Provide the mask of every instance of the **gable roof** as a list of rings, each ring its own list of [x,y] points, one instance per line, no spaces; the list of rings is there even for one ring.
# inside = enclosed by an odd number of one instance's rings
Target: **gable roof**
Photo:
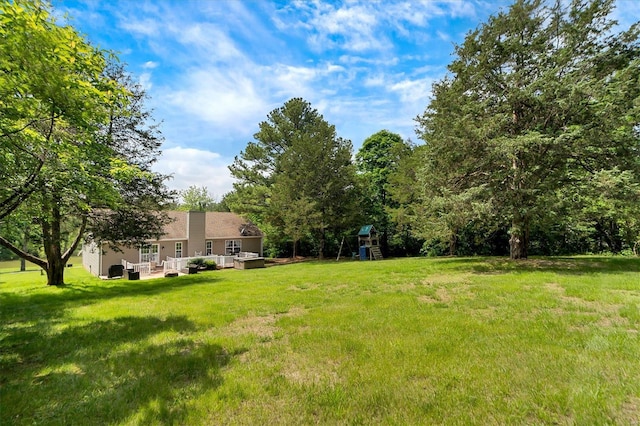
[[[263,235],[261,231],[253,224],[235,213],[225,212],[206,212],[205,235],[207,239],[226,238],[253,236],[259,237]]]
[[[264,236],[259,228],[235,213],[225,212],[205,212],[205,239],[235,238],[251,236],[256,237]],[[165,235],[160,239],[187,239],[188,231],[188,218],[189,212],[185,211],[169,211],[167,215],[174,220],[165,227]]]
[[[165,233],[161,239],[187,239],[187,211],[170,211],[166,213],[173,220],[168,224],[164,226]]]
[[[372,230],[375,234],[375,227],[374,229],[373,225],[365,225],[360,228],[358,235],[359,236],[369,236],[372,232]]]

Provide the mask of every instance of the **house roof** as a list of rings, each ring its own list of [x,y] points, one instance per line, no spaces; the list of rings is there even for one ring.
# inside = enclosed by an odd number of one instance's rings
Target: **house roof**
[[[172,220],[169,224],[165,225],[165,233],[161,239],[187,239],[187,211],[171,211],[166,213]]]
[[[259,237],[263,235],[259,228],[235,213],[225,212],[205,212],[205,238],[209,239],[230,238],[234,238],[252,236]],[[162,239],[187,239],[188,212],[184,211],[171,211],[167,214],[174,220],[165,227],[165,233]]]
[[[206,212],[205,235],[207,239],[223,238],[242,237],[254,236],[259,237],[263,235],[258,227],[236,214],[228,212]]]

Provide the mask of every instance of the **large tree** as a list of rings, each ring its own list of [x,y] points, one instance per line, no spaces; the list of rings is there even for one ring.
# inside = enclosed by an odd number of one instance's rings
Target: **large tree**
[[[300,98],[294,98],[268,114],[268,120],[260,123],[258,132],[254,135],[255,141],[250,143],[230,167],[231,173],[238,180],[234,185],[235,192],[230,203],[233,210],[250,215],[259,223],[268,225],[278,232],[289,237],[295,245],[304,235],[311,235],[315,241],[318,254],[323,256],[328,231],[339,232],[349,226],[348,222],[356,202],[353,195],[355,184],[355,169],[351,161],[352,151],[351,142],[338,137],[334,126],[329,124],[309,103]]]
[[[93,47],[71,27],[57,23],[48,4],[41,1],[18,1],[0,4],[0,92],[2,96],[0,122],[1,161],[4,172],[0,178],[0,218],[18,215],[29,218],[32,225],[39,227],[44,258],[32,255],[5,236],[0,236],[0,244],[46,270],[49,285],[64,285],[64,266],[88,230],[93,238],[138,243],[159,234],[167,216],[155,214],[169,194],[163,184],[165,177],[152,172],[150,168],[158,153],[161,140],[156,126],[147,124],[150,116],[143,106],[144,92],[107,53]]]
[[[391,218],[391,211],[397,208],[398,204],[390,195],[390,177],[398,171],[401,161],[411,153],[413,148],[410,143],[404,141],[400,135],[386,130],[382,130],[366,138],[356,155],[356,161],[357,167],[364,181],[366,205],[366,217],[374,224],[381,234],[381,248],[385,256],[389,254],[389,236],[393,233],[395,228]]]
[[[424,140],[426,164],[422,174],[419,188],[432,188],[445,201],[490,204],[495,223],[510,223],[510,254],[513,259],[527,258],[530,224],[550,214],[553,196],[562,188],[577,188],[576,182],[586,182],[596,173],[617,168],[638,179],[640,66],[637,25],[621,33],[613,33],[613,23],[610,19],[613,1],[599,0],[546,3],[541,0],[518,0],[508,10],[490,18],[488,22],[469,34],[456,50],[457,57],[449,66],[450,74],[433,86],[433,99],[425,113],[417,118],[420,137]]]

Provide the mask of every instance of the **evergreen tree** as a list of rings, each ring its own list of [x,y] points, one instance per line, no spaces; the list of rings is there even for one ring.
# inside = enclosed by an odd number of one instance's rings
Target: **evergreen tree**
[[[326,247],[327,231],[338,232],[352,225],[350,221],[357,201],[354,197],[355,183],[355,169],[351,161],[352,149],[350,141],[337,137],[335,127],[326,122],[320,114],[301,98],[295,98],[288,101],[281,107],[268,114],[268,121],[260,123],[260,130],[254,135],[255,141],[250,143],[230,167],[231,173],[239,181],[234,184],[235,191],[228,201],[233,211],[250,215],[258,224],[266,224],[278,234],[288,236],[295,245],[304,235],[311,235],[316,242],[317,253],[322,257]]]
[[[637,131],[640,117],[638,113],[640,60],[637,25],[622,33],[612,34],[613,22],[609,19],[614,4],[609,0],[572,1],[568,5],[559,1],[549,6],[540,0],[518,0],[507,11],[490,18],[488,22],[469,34],[456,50],[457,57],[449,66],[450,75],[434,85],[432,101],[424,114],[418,117],[419,135],[425,142],[425,165],[421,172],[419,190],[429,188],[447,203],[477,203],[483,212],[491,212],[494,223],[510,223],[510,253],[512,259],[527,258],[531,224],[552,214],[553,198],[563,188],[574,188],[573,193],[578,191],[577,183],[591,183],[595,174],[616,169],[628,172],[637,182],[639,140]],[[426,203],[422,204],[430,220],[448,220]],[[470,208],[460,212],[460,223],[470,220]],[[455,208],[444,208],[455,216]]]
[[[382,252],[386,257],[389,253],[389,238],[394,232],[395,227],[390,216],[390,211],[398,206],[389,193],[390,177],[397,172],[402,159],[410,154],[413,148],[410,144],[402,140],[401,136],[386,130],[382,130],[367,138],[356,155],[356,161],[357,167],[363,178],[363,186],[365,190],[365,214],[369,222],[375,225],[381,235],[380,241]]]

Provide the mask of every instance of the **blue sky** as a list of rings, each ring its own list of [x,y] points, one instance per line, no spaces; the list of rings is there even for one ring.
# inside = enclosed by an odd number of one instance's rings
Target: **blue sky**
[[[367,137],[385,128],[417,143],[413,120],[429,103],[432,83],[445,75],[456,43],[462,42],[465,34],[511,3],[506,0],[350,0],[338,1],[196,0],[152,1],[52,0],[57,13],[68,13],[72,24],[96,46],[118,52],[121,60],[145,88],[150,98],[146,106],[153,109],[165,138],[163,154],[154,169],[174,176],[168,184],[172,189],[184,189],[191,185],[206,186],[211,194],[218,198],[233,188],[227,167],[245,147],[269,112],[293,97],[301,97],[310,102],[336,129],[339,136],[351,140],[356,152]],[[618,0],[615,16],[625,28],[640,17],[640,0]]]

